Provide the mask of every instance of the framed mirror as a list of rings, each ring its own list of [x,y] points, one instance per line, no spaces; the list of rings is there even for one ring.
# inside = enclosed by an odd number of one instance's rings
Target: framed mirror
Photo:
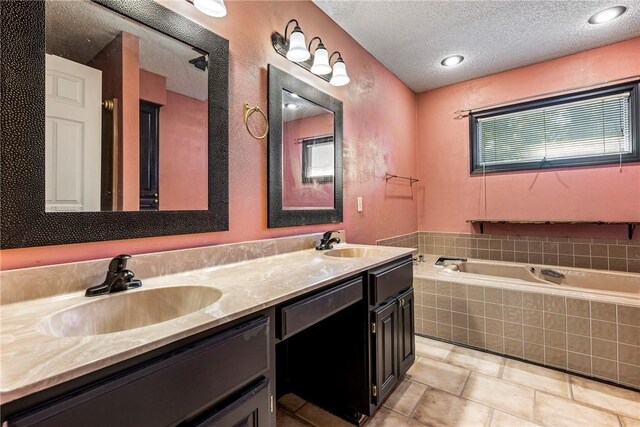
[[[2,125],[1,248],[11,248],[228,230],[228,41],[152,1],[83,0],[68,2],[41,0],[29,2],[1,2],[3,60],[2,65]]]
[[[268,226],[272,228],[302,225],[342,222],[343,215],[342,132],[342,102],[269,64],[269,122],[268,157],[269,180],[268,193]]]

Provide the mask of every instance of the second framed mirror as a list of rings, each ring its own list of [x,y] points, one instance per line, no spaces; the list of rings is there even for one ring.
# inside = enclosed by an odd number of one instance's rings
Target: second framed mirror
[[[269,64],[269,116],[268,165],[269,172],[268,199],[268,224],[269,228],[302,225],[342,222],[343,213],[342,134],[343,111],[342,102],[274,66]]]

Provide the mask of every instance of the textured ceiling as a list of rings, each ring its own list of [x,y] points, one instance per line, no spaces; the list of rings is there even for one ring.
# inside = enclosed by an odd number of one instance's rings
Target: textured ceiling
[[[81,63],[86,64],[118,35],[124,31],[139,37],[140,61],[140,68],[166,77],[167,89],[196,99],[205,100],[208,96],[208,81],[206,73],[187,62],[202,55],[190,46],[96,4],[86,1],[64,1],[48,0],[45,7],[46,52],[55,55]]]
[[[312,0],[327,14],[385,66],[416,92],[420,92],[479,77],[571,54],[640,36],[640,0],[597,0],[591,1],[557,0],[553,1],[523,0],[499,1],[432,1]],[[616,20],[601,25],[590,25],[587,21],[591,15],[605,8],[617,5],[625,5],[628,11]],[[463,54],[465,61],[456,67],[442,67],[439,61],[451,54]]]

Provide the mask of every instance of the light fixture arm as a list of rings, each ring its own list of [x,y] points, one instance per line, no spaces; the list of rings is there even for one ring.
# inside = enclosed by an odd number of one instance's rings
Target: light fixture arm
[[[297,20],[295,19],[291,19],[286,25],[285,27],[284,36],[285,41],[288,40],[288,31],[289,25],[293,22],[295,22],[295,25],[294,30],[295,32],[295,28],[299,28],[299,24]]]
[[[332,53],[329,58],[329,64],[331,64],[331,61],[334,56],[335,55],[337,54],[338,55],[338,59],[335,61],[337,62],[339,61],[344,62],[339,51],[336,51]]]
[[[314,40],[318,40],[319,42],[317,48],[316,46],[316,50],[322,46],[324,47],[324,45],[320,37],[316,36],[311,39],[308,45],[308,49],[310,53],[311,51],[311,46]]]

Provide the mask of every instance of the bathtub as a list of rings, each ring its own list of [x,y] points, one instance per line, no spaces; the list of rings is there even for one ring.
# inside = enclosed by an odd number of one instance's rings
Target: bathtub
[[[511,279],[527,282],[533,285],[542,284],[550,286],[554,289],[561,287],[566,290],[581,291],[606,295],[640,299],[640,274],[564,267],[497,262],[481,260],[469,260],[465,261],[447,261],[439,276],[462,274],[489,276],[489,278]],[[559,273],[562,277],[555,277],[555,273]],[[550,270],[552,274],[542,274]]]
[[[422,335],[560,369],[592,378],[604,380],[640,390],[640,274],[541,265],[479,260],[447,261],[444,266],[436,266],[437,255],[425,255],[425,262],[415,263],[414,272],[416,334]],[[542,270],[553,270],[544,275]]]

